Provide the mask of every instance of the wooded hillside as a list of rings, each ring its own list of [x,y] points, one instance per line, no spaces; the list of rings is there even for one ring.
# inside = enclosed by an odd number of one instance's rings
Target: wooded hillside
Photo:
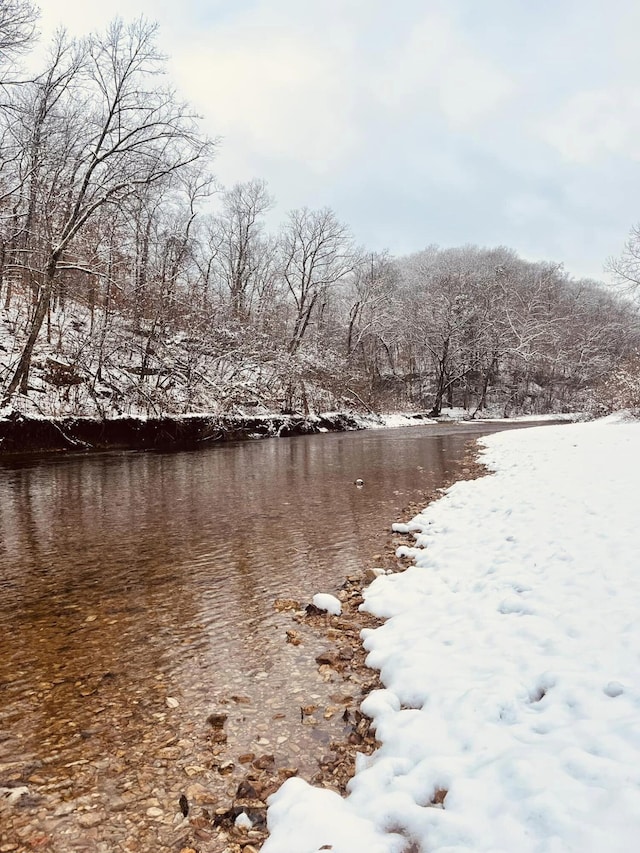
[[[128,26],[116,20],[106,33],[74,41],[61,34],[53,41],[45,68],[32,79],[18,71],[18,55],[28,47],[34,17],[28,4],[3,3],[0,24],[6,42],[0,146],[0,394],[5,405],[46,414],[177,413],[253,409],[306,412],[348,407],[378,410],[413,408],[438,414],[443,406],[463,406],[473,415],[489,406],[504,414],[611,407],[634,386],[639,334],[635,307],[594,281],[572,279],[559,263],[525,261],[509,248],[429,247],[409,257],[395,258],[356,246],[348,228],[331,210],[293,209],[278,226],[266,227],[274,198],[259,178],[230,188],[219,187],[213,175],[216,144],[200,135],[197,119],[166,83],[164,62],[155,45],[155,28],[142,20]]]

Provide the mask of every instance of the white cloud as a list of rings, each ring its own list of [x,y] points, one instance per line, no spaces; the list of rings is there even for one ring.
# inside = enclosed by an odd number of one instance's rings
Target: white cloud
[[[270,33],[268,38],[258,29],[238,39],[224,35],[212,38],[207,44],[174,53],[173,63],[182,89],[188,88],[190,97],[207,116],[210,129],[226,138],[226,145],[243,147],[248,153],[253,151],[263,159],[282,158],[304,162],[316,173],[325,174],[352,151],[358,139],[357,128],[351,119],[352,94],[344,83],[335,56],[329,55],[289,32]]]
[[[640,88],[625,87],[621,88],[603,88],[574,94],[554,118],[546,120],[540,127],[541,136],[559,151],[566,160],[586,165],[608,155],[616,155],[640,161]]]
[[[467,127],[502,106],[514,91],[513,80],[476,49],[450,18],[436,11],[427,13],[408,30],[406,41],[389,70],[380,80],[380,92],[383,102],[392,109],[403,111],[437,109],[454,126]]]

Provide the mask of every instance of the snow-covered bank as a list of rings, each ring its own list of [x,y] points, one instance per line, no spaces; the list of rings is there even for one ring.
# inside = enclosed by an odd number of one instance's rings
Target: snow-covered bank
[[[337,853],[404,853],[422,851],[503,851],[509,853],[576,851],[636,851],[640,834],[640,572],[640,541],[635,496],[640,478],[640,424],[609,419],[586,424],[506,432],[485,438],[482,459],[495,472],[492,476],[456,485],[401,530],[416,533],[415,546],[401,549],[417,562],[404,573],[380,577],[367,589],[364,608],[388,620],[365,637],[369,665],[380,670],[385,689],[367,696],[362,709],[372,717],[381,746],[373,756],[362,759],[346,800],[331,792],[315,790],[299,779],[288,780],[269,803],[270,836],[263,853],[311,853],[325,848]]]
[[[358,430],[365,426],[362,418],[353,414],[336,412],[305,416],[276,414],[253,416],[201,414],[152,418],[126,417],[103,419],[84,417],[51,418],[43,417],[29,417],[14,411],[0,418],[0,455],[66,451],[95,451],[115,449],[147,450],[151,449],[174,450],[194,449],[218,442],[312,434],[323,432]]]
[[[467,423],[472,424],[493,423],[501,423],[508,424],[530,422],[540,423],[549,421],[556,422],[573,422],[586,419],[586,415],[580,412],[566,413],[554,413],[534,415],[516,415],[507,419],[498,414],[485,413],[481,416],[471,417],[471,412],[462,408],[443,408],[440,416],[434,419],[425,413],[402,413],[396,412],[379,414],[375,419],[370,417],[365,419],[363,428],[382,426],[388,428],[398,428],[420,424]]]
[[[210,443],[369,429],[391,428],[435,424],[440,422],[421,415],[386,414],[382,415],[364,414],[351,411],[338,411],[304,415],[300,414],[265,413],[252,415],[241,414],[198,413],[152,417],[121,416],[106,418],[70,416],[60,418],[28,415],[6,406],[0,413],[0,455],[76,451],[101,451],[113,449],[147,450],[151,449],[174,450],[194,449]],[[577,416],[549,415],[534,420],[573,418]],[[462,420],[444,418],[453,424]],[[522,419],[515,418],[506,422],[512,424]]]

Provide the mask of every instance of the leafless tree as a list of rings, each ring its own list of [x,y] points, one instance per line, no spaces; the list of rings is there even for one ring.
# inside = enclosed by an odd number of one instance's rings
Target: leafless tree
[[[247,320],[252,309],[254,296],[261,291],[266,257],[270,252],[268,241],[264,237],[264,216],[273,207],[273,200],[264,181],[255,179],[245,183],[239,183],[224,192],[222,199],[222,212],[211,220],[209,242],[210,246],[215,247],[212,257],[213,273],[218,279],[222,290],[229,301],[231,317],[240,320]]]
[[[358,263],[358,255],[348,228],[339,222],[333,212],[328,209],[314,211],[304,208],[291,212],[280,234],[282,277],[295,306],[292,329],[287,346],[289,353],[294,354],[302,343],[315,310],[321,306],[331,287],[342,281],[353,272]]]
[[[623,287],[625,291],[636,295],[640,289],[640,224],[636,224],[632,228],[620,257],[612,257],[607,260],[606,267],[607,271],[613,275],[615,281]]]
[[[26,344],[5,393],[8,399],[17,389],[26,390],[32,353],[49,306],[64,253],[98,210],[118,206],[145,188],[168,179],[171,175],[209,156],[212,145],[198,135],[195,118],[170,90],[158,83],[164,62],[155,45],[156,27],[141,19],[128,26],[116,20],[103,36],[92,36],[83,43],[81,50],[82,60],[60,84],[54,104],[41,117],[40,137],[48,140],[42,175],[38,177],[36,190],[45,241],[44,256],[39,271],[41,279],[37,302]]]
[[[37,8],[28,0],[0,0],[0,83],[3,87],[15,81],[16,60],[30,48],[35,37],[38,14]]]

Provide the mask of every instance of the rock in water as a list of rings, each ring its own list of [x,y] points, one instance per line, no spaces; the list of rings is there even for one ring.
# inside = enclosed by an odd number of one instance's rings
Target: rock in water
[[[187,817],[189,813],[189,806],[187,798],[184,794],[181,794],[179,801],[179,806],[182,813],[183,817]]]

